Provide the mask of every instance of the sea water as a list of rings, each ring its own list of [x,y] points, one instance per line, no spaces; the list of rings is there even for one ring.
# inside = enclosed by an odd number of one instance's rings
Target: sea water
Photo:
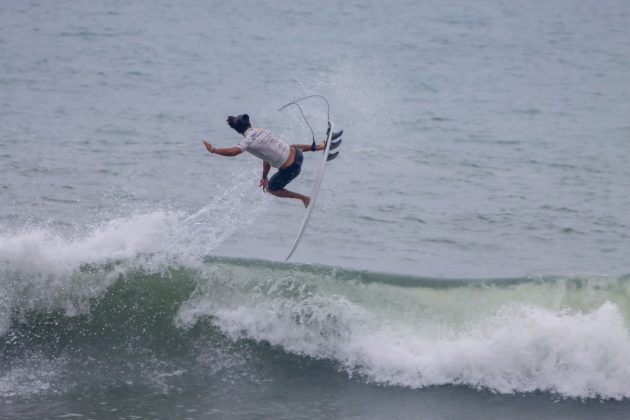
[[[623,1],[376,1],[46,2],[6,0],[0,4],[0,418],[240,418],[451,418],[627,418],[630,414],[630,81],[630,3]],[[217,147],[233,147],[240,138],[225,122],[227,116],[248,112],[254,126],[266,127],[290,143],[310,144],[312,136],[296,107],[278,111],[287,101],[317,93],[329,99],[332,122],[345,131],[339,157],[329,164],[307,232],[290,263],[283,263],[305,211],[300,202],[263,194],[258,185],[263,164],[249,154],[228,158],[208,154],[200,141],[205,138]],[[326,136],[326,103],[315,98],[301,104],[318,140]],[[321,155],[306,153],[302,173],[288,188],[309,194]]]

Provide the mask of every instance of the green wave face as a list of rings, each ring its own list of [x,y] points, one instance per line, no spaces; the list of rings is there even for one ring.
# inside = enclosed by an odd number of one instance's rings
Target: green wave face
[[[589,276],[477,280],[422,278],[312,266],[207,257],[202,264],[153,264],[124,261],[98,266],[84,266],[69,275],[47,277],[48,288],[40,287],[43,279],[18,270],[4,271],[4,282],[15,286],[2,303],[6,317],[0,343],[0,392],[5,381],[5,393],[68,392],[81,384],[133,384],[158,389],[181,386],[192,382],[218,384],[239,374],[262,379],[261,366],[280,363],[285,367],[307,364],[309,369],[338,371],[357,380],[387,386],[418,388],[437,385],[461,385],[504,393],[544,391],[571,397],[629,398],[627,356],[630,352],[630,277]]]

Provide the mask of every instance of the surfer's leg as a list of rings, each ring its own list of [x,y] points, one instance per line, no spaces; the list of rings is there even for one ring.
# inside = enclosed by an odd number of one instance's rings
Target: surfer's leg
[[[267,189],[272,195],[283,198],[292,198],[301,200],[306,208],[310,202],[310,198],[301,194],[284,189],[288,184],[300,174],[303,157],[302,152],[297,150],[294,163],[290,166],[286,168],[279,169],[277,173],[272,176],[268,183]]]
[[[298,199],[302,201],[305,207],[308,207],[310,201],[310,197],[297,193],[288,190],[283,188],[284,189],[274,190],[269,190],[269,194],[270,193],[275,196],[282,198],[289,198]]]

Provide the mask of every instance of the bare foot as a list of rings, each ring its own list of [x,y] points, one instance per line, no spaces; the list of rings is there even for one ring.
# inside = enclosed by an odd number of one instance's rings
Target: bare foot
[[[310,202],[310,197],[304,196],[303,200],[302,198],[303,205],[304,203],[305,208],[308,208],[308,206]]]

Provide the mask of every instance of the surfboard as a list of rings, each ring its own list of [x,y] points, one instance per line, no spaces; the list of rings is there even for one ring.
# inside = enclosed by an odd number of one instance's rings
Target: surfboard
[[[338,156],[338,151],[332,154],[329,154],[332,143],[331,139],[333,132],[333,127],[331,122],[330,124],[327,137],[326,147],[322,156],[319,169],[310,197],[310,201],[295,239],[288,255],[285,259],[285,261],[289,260],[297,248],[301,240],[315,205],[316,200],[320,189],[327,161],[333,159]],[[342,140],[338,140],[333,148],[338,147]]]

